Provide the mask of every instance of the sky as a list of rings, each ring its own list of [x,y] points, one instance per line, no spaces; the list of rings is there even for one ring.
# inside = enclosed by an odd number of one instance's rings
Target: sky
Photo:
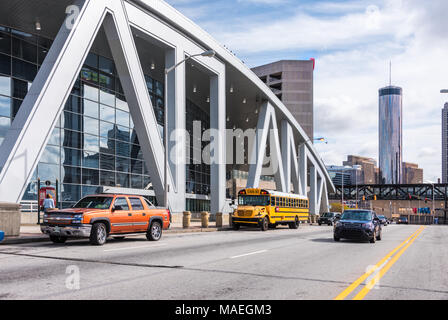
[[[378,89],[389,84],[389,62],[392,61],[392,84],[403,88],[403,161],[419,164],[424,170],[424,180],[435,181],[441,177],[441,110],[448,97],[440,94],[440,90],[448,87],[448,18],[448,0],[422,0],[262,0],[165,0],[192,20],[238,56],[247,66],[252,67],[282,59],[316,59],[314,91],[314,113],[315,137],[327,137],[328,144],[315,144],[326,165],[341,165],[349,154],[371,157],[378,160]]]

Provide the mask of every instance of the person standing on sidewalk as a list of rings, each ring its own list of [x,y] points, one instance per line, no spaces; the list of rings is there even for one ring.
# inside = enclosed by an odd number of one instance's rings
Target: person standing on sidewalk
[[[48,209],[52,209],[56,207],[55,206],[54,201],[49,193],[48,195],[47,193],[46,198],[43,203],[44,212],[47,213]]]

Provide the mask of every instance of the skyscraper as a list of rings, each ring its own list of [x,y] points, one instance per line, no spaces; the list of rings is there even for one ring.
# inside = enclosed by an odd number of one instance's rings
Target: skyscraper
[[[313,82],[314,60],[282,60],[253,68],[252,70],[277,96],[285,105],[305,131],[311,141],[313,141]]]
[[[381,182],[385,184],[398,184],[402,183],[402,88],[393,86],[387,86],[379,90],[379,166],[381,173]]]
[[[444,183],[448,183],[448,103],[445,103],[444,107],[442,110],[442,182]]]

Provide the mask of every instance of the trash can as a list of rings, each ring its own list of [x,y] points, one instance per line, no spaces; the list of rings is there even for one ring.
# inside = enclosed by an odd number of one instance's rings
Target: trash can
[[[209,213],[207,212],[201,212],[201,224],[202,228],[208,228],[209,224]]]
[[[4,232],[0,230],[0,242],[4,240]]]
[[[183,214],[183,228],[188,228],[190,227],[191,217],[191,212],[189,211],[184,211]]]

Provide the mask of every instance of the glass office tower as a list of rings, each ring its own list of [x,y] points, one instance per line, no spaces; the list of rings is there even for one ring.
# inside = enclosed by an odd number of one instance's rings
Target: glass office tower
[[[393,86],[388,86],[379,90],[379,165],[381,173],[381,177],[380,182],[387,184],[398,184],[402,183],[402,88]]]

